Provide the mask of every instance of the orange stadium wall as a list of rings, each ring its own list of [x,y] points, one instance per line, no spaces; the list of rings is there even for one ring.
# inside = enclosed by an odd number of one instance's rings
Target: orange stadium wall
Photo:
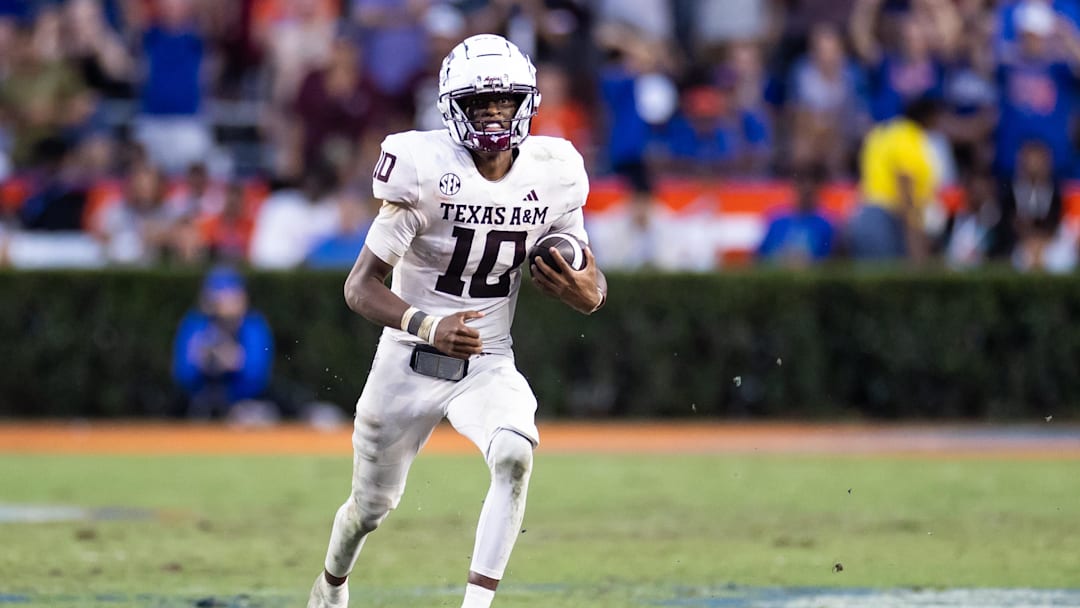
[[[682,219],[693,223],[696,228],[705,230],[714,249],[715,260],[720,267],[747,263],[764,235],[770,216],[794,206],[795,192],[790,182],[780,180],[746,181],[729,180],[714,182],[680,179],[661,179],[657,185],[655,199],[677,220]],[[617,179],[604,178],[593,181],[586,212],[594,222],[602,222],[619,215],[630,195],[630,190]],[[858,204],[859,195],[857,185],[852,183],[834,182],[825,186],[822,191],[821,210],[836,225],[842,225]],[[1080,225],[1080,181],[1067,184],[1064,202],[1066,221]],[[951,214],[963,209],[966,203],[966,194],[960,187],[950,186],[939,192],[939,202],[946,213]]]
[[[794,200],[794,190],[789,182],[781,180],[746,181],[729,180],[710,182],[699,180],[670,178],[658,180],[655,199],[676,219],[690,220],[707,231],[715,260],[720,265],[740,264],[748,260],[764,234],[770,215],[791,208]],[[586,212],[593,222],[603,222],[618,216],[624,208],[630,192],[618,179],[600,178],[593,181]],[[858,203],[858,190],[856,184],[837,182],[826,185],[822,192],[821,211],[836,224],[842,224]],[[84,228],[93,231],[102,211],[122,201],[123,183],[116,180],[104,180],[90,189],[84,215]],[[14,179],[0,185],[0,205],[8,212],[16,212],[26,199],[29,187],[25,181]],[[250,218],[255,216],[269,192],[266,184],[253,179],[245,185],[245,212]],[[1064,204],[1067,221],[1080,225],[1080,181],[1067,185]],[[941,191],[939,198],[943,209],[949,214],[961,209],[965,206],[965,192],[954,185]],[[170,193],[183,188],[180,183],[172,183]]]

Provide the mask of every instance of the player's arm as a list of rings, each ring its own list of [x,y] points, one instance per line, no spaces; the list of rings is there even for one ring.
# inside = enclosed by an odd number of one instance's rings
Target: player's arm
[[[878,64],[881,59],[881,49],[875,34],[876,30],[875,23],[882,8],[883,0],[857,0],[852,10],[848,30],[855,51],[860,60],[869,64]]]
[[[388,136],[381,145],[381,154],[372,174],[373,194],[384,201],[368,232],[365,244],[346,281],[344,292],[346,301],[351,309],[376,324],[400,329],[416,336],[448,355],[464,359],[481,352],[482,345],[478,331],[465,325],[468,320],[482,316],[478,311],[465,311],[442,318],[415,308],[403,300],[386,285],[387,276],[409,249],[415,237],[425,229],[426,219],[419,209],[419,177],[407,136],[402,134]]]
[[[558,268],[552,268],[541,257],[529,261],[533,284],[544,293],[560,300],[572,308],[584,314],[591,314],[601,308],[606,301],[608,288],[606,278],[600,270],[590,247],[586,244],[583,248],[586,262],[582,270],[574,270],[555,247],[550,250]],[[578,207],[560,217],[552,226],[552,231],[567,233],[573,235],[585,244],[588,238],[585,228],[582,208]]]
[[[380,259],[365,246],[362,250],[349,274],[344,287],[344,297],[350,309],[372,322],[382,326],[397,326],[399,321],[409,307],[407,303],[395,294],[384,283],[394,267]]]
[[[345,299],[350,309],[378,325],[399,328],[419,337],[448,355],[464,359],[481,352],[482,344],[478,330],[465,325],[469,320],[483,316],[481,312],[467,311],[453,314],[444,318],[431,315],[412,307],[386,286],[386,279],[394,267],[381,259],[365,245],[357,259],[345,283],[344,292]]]
[[[529,261],[533,284],[547,295],[557,298],[572,308],[584,314],[593,314],[605,304],[608,290],[606,278],[599,269],[588,242],[588,236],[585,229],[583,208],[588,200],[589,182],[582,157],[567,141],[561,155],[569,168],[559,173],[565,177],[562,185],[566,188],[567,197],[573,202],[570,210],[559,216],[553,223],[550,230],[575,236],[583,243],[586,264],[580,271],[574,270],[554,247],[551,252],[559,270],[554,269],[539,258]]]

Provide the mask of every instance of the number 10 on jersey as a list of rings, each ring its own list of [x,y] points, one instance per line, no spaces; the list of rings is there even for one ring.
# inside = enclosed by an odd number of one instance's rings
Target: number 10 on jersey
[[[510,231],[492,230],[487,232],[484,248],[476,270],[469,281],[468,296],[474,298],[486,298],[505,297],[510,295],[511,287],[510,273],[525,260],[527,231]],[[435,287],[437,291],[459,297],[465,295],[466,281],[463,275],[467,266],[477,230],[459,226],[455,226],[452,233],[456,243],[451,259],[445,273],[438,277]],[[512,243],[514,248],[513,262],[498,277],[494,283],[489,282],[489,276],[495,270],[499,255],[505,243]]]

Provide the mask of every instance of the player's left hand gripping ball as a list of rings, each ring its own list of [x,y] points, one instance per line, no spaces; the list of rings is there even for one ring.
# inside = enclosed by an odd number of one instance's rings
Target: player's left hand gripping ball
[[[555,247],[550,248],[550,256],[554,262],[554,266],[548,264],[543,257],[537,256],[530,259],[530,269],[533,284],[546,294],[559,299],[572,308],[584,314],[592,313],[597,309],[602,298],[597,279],[597,266],[590,247],[584,246],[585,263],[583,269],[575,270]]]

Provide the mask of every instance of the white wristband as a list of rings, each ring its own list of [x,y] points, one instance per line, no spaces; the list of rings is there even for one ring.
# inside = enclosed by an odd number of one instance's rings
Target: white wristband
[[[434,347],[435,338],[435,330],[442,318],[430,315],[414,307],[410,307],[405,311],[400,322],[402,331],[415,335]]]
[[[443,318],[429,315],[424,318],[420,325],[416,335],[429,344],[435,347],[435,340],[436,328]]]
[[[606,295],[602,289],[598,287],[598,291],[600,298],[599,303],[591,310],[590,310],[588,314],[592,314],[601,308],[605,304],[606,300]]]

